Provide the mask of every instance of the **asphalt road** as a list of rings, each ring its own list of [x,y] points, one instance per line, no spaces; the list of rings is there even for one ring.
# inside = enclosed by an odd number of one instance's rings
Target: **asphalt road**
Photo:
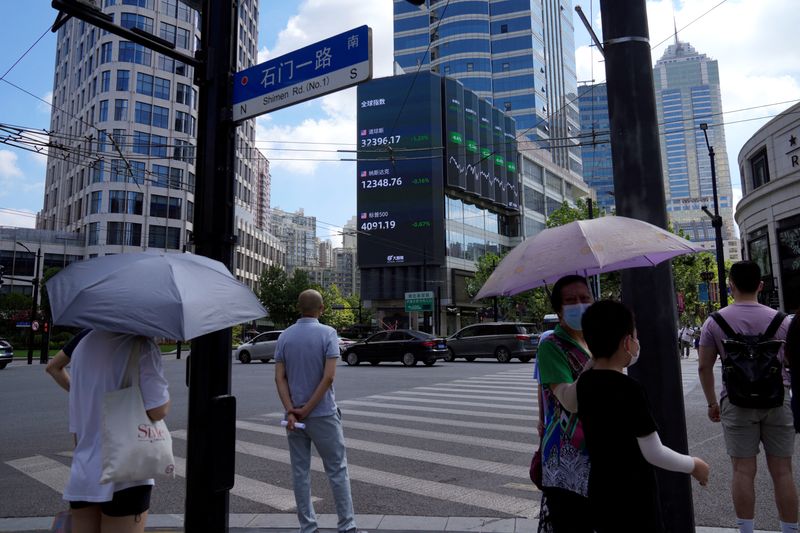
[[[433,516],[527,516],[535,513],[539,497],[526,478],[531,454],[535,448],[536,394],[530,388],[533,363],[457,362],[407,368],[397,364],[351,367],[341,364],[337,370],[336,395],[343,412],[356,513]],[[43,372],[43,366],[17,362],[0,372],[0,517],[51,516],[65,507],[59,493],[68,472],[71,438],[67,432],[67,395]],[[237,429],[236,485],[231,496],[231,513],[291,512],[293,503],[286,442],[279,424],[281,408],[273,382],[273,363],[233,363],[233,393],[237,398]],[[684,396],[690,452],[707,460],[712,468],[711,481],[706,489],[693,484],[696,524],[732,527],[734,520],[729,493],[730,468],[719,426],[706,419],[706,404],[696,377],[696,357],[682,361]],[[167,356],[164,363],[173,403],[167,422],[174,435],[174,450],[179,462],[186,457],[187,399],[184,362]],[[761,529],[777,529],[778,523],[763,455],[759,459],[756,524]],[[185,478],[171,480],[158,480],[151,509],[153,513],[182,513]],[[316,468],[312,475],[312,490],[319,513],[335,512],[324,473]]]

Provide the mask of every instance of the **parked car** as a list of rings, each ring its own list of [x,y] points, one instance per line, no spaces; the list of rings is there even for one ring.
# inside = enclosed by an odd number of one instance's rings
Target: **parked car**
[[[445,359],[447,352],[445,339],[415,330],[403,329],[395,330],[378,332],[362,341],[354,343],[346,348],[343,358],[347,364],[352,366],[365,362],[376,365],[383,361],[392,362],[401,362],[406,366],[415,366],[419,360],[427,366],[432,366],[440,359]]]
[[[469,361],[473,361],[477,358],[495,358],[500,362],[507,363],[513,358],[517,358],[522,362],[528,362],[535,357],[538,345],[538,335],[534,331],[534,325],[527,323],[505,322],[492,322],[469,325],[463,328],[451,336],[447,338],[448,357],[447,362],[462,357]]]
[[[0,338],[0,369],[4,369],[13,359],[13,347],[7,340]]]
[[[258,360],[266,362],[274,358],[278,338],[283,330],[277,330],[259,334],[252,339],[240,345],[235,352],[235,358],[244,364],[248,364],[253,360]]]

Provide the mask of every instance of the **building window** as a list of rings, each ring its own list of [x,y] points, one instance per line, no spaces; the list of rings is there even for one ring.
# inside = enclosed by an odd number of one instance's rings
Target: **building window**
[[[184,104],[188,106],[192,106],[192,99],[191,95],[190,86],[182,83],[177,83],[176,98],[176,103]]]
[[[128,121],[128,99],[115,99],[114,121]]]
[[[163,39],[173,44],[177,43],[176,42],[176,26],[161,21],[160,28],[160,32],[159,36]]]
[[[194,123],[195,119],[188,113],[177,111],[175,113],[175,121],[174,130],[187,134],[194,135],[194,129],[195,131]]]
[[[121,0],[122,5],[128,5],[150,9],[154,9],[154,0]]]
[[[766,147],[750,159],[750,163],[753,189],[756,189],[770,181]]]
[[[118,91],[129,91],[130,74],[129,70],[117,70],[116,89]]]
[[[166,196],[156,195],[151,195],[150,204],[150,216],[153,217],[167,218],[168,206],[168,199]]]
[[[103,43],[101,46],[99,63],[102,64],[108,63],[112,61],[113,49],[113,43],[109,42],[110,43]]]
[[[166,100],[170,100],[170,80],[162,78],[156,77],[153,84],[153,95],[154,97]]]
[[[145,16],[133,13],[126,13],[124,11],[121,15],[121,26],[128,29],[138,28],[149,33],[153,34],[153,19]]]
[[[137,73],[137,85],[136,92],[143,95],[152,96],[153,94],[153,83],[154,77],[150,75],[141,73]]]
[[[152,59],[152,52],[147,48],[141,45],[127,41],[120,41],[119,46],[119,62],[128,62],[150,66]]]
[[[96,191],[91,193],[91,197],[89,209],[89,214],[96,214],[101,212],[102,202],[102,191]]]
[[[176,228],[154,225],[149,226],[149,237],[148,242],[150,247],[173,249],[180,249],[180,228]]]
[[[172,219],[181,220],[182,202],[182,198],[169,198],[168,207],[168,218]]]
[[[150,125],[152,121],[152,106],[153,105],[137,101],[135,104],[135,121],[140,124]]]
[[[136,223],[114,222],[107,222],[107,233],[106,244],[111,245],[141,246],[141,224]]]
[[[154,176],[154,185],[157,186],[166,188],[168,186],[169,176],[169,167],[161,165],[155,164],[154,163],[152,172]]]
[[[98,121],[103,122],[108,120],[108,114],[109,104],[108,100],[101,100],[99,107]]]
[[[108,92],[110,89],[110,85],[111,71],[103,71],[101,74],[101,83],[100,92]]]
[[[93,222],[88,224],[87,237],[87,245],[97,245],[99,238],[99,222]]]
[[[161,106],[153,105],[152,108],[152,125],[156,127],[165,128],[169,128],[169,109]]]
[[[109,193],[109,202],[108,213],[125,213],[125,206],[126,192],[124,191],[111,190]]]
[[[506,24],[501,24],[500,27],[500,33],[504,34],[507,33],[508,33],[508,25]]]

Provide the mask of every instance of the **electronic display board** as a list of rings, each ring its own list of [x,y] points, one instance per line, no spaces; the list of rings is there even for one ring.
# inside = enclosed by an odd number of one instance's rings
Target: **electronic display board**
[[[514,119],[508,116],[504,116],[505,146],[505,151],[507,175],[507,207],[516,210],[520,208],[520,188],[519,175],[517,171],[518,152],[516,136],[516,125]]]
[[[494,182],[493,184],[494,174],[493,170],[494,164],[492,158],[493,152],[492,107],[486,100],[480,99],[478,107],[479,111],[479,133],[480,159],[481,190],[480,195],[485,199],[493,203],[495,197]]]
[[[479,195],[481,191],[480,155],[478,108],[478,97],[473,91],[464,90],[464,117],[465,161],[466,188],[467,192]]]
[[[494,149],[492,155],[494,175],[495,199],[495,204],[506,207],[507,203],[507,189],[508,185],[505,155],[504,115],[498,108],[492,108],[492,128]]]
[[[446,173],[448,186],[463,190],[467,190],[466,136],[465,135],[464,88],[462,84],[452,78],[444,78],[445,123]]]
[[[357,176],[358,260],[360,267],[373,267],[429,264],[434,265],[444,263],[444,176],[442,118],[442,79],[430,73],[411,74],[373,80],[359,85],[357,92],[358,153]]]

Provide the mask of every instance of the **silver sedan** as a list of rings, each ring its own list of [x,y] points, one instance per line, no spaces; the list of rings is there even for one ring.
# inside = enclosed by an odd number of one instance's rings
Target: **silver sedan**
[[[266,362],[274,358],[278,338],[283,330],[277,330],[263,333],[240,345],[235,352],[235,358],[244,364],[248,364],[253,360],[258,360]]]

